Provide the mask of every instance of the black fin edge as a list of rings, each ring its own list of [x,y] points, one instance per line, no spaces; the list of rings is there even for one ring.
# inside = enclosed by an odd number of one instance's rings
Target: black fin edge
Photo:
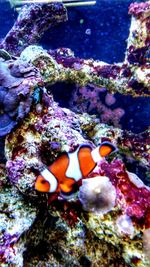
[[[108,141],[105,141],[101,143],[100,146],[101,147],[104,145],[106,145],[110,147],[111,147],[112,150],[110,154],[114,153],[118,151],[118,149],[115,145]]]

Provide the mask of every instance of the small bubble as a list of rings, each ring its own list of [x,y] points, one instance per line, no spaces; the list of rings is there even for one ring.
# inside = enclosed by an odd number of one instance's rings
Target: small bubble
[[[91,29],[86,29],[85,34],[87,35],[91,35]]]
[[[36,111],[39,115],[42,111],[42,105],[38,103],[36,106]]]
[[[82,24],[84,23],[84,19],[80,19],[79,23],[80,21],[80,24]]]

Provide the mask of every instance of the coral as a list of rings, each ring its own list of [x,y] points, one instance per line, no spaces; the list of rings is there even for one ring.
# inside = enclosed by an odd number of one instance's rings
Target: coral
[[[148,262],[150,261],[150,256],[149,252],[150,250],[150,228],[145,230],[144,229],[143,236],[143,251],[145,255]]]
[[[116,193],[115,188],[111,183],[107,177],[103,176],[98,176],[93,178],[87,179],[82,180],[82,185],[79,189],[79,199],[81,202],[83,206],[84,210],[89,211],[95,214],[99,215],[104,214],[112,210],[115,205]]]
[[[33,99],[32,95],[35,88],[42,84],[41,80],[40,75],[36,69],[30,64],[16,61],[11,63],[8,61],[5,62],[1,61],[0,64],[0,136],[4,136],[10,132],[16,126],[18,122],[26,116],[30,110]]]
[[[124,110],[121,108],[115,108],[111,109],[111,108],[107,106],[111,106],[115,101],[115,97],[111,94],[107,93],[105,97],[105,103],[102,102],[101,99],[106,91],[106,88],[101,88],[94,86],[91,84],[88,85],[83,87],[76,87],[76,88],[72,94],[71,100],[70,101],[69,106],[73,111],[77,111],[82,113],[85,112],[97,114],[100,119],[100,122],[110,124],[115,126],[116,127],[120,127],[119,122],[121,118],[124,114]]]
[[[26,47],[31,44],[37,44],[37,43],[41,38],[45,31],[61,22],[63,22],[67,20],[67,13],[65,8],[62,3],[54,3],[52,4],[40,4],[42,5],[35,4],[27,6],[28,5],[24,6],[15,23],[11,30],[9,32],[1,43],[0,48],[2,48],[8,51],[14,55],[19,55],[22,50]]]
[[[129,12],[132,16],[130,31],[130,32],[127,45],[126,58],[125,60],[130,64],[144,65],[146,62],[146,58],[148,53],[150,42],[150,31],[149,27],[150,19],[150,3],[146,2],[147,3],[136,3],[136,2],[131,4],[129,8]],[[145,26],[146,26],[146,31],[143,31],[143,30]]]
[[[131,219],[128,215],[124,214],[119,216],[118,217],[116,221],[117,231],[117,232],[121,234],[119,235],[128,235],[133,236],[134,232],[134,227]]]
[[[145,2],[147,3],[132,3],[129,8],[129,14],[131,14],[135,16],[141,18],[139,17],[143,18],[147,17],[149,14],[149,9],[150,5],[149,2]]]

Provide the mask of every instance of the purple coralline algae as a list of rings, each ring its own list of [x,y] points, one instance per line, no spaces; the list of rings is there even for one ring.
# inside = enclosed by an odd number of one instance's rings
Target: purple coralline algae
[[[10,132],[17,124],[21,120],[27,115],[30,110],[31,104],[33,100],[32,94],[35,87],[40,86],[42,82],[40,76],[37,71],[32,64],[20,63],[16,61],[14,62],[5,61],[7,62],[0,61],[0,66],[0,121],[0,136],[4,136]]]
[[[23,6],[22,10],[19,15],[14,25],[2,42],[0,46],[0,48],[2,48],[6,50],[14,55],[20,55],[20,54],[23,49],[31,44],[37,44],[43,35],[45,31],[61,22],[65,22],[67,19],[67,13],[65,8],[62,3],[54,3],[53,5],[51,4],[45,4],[37,5],[39,4],[34,4],[27,6],[28,5]]]
[[[62,108],[54,101],[50,86],[58,81],[74,83],[86,95],[88,87],[94,88],[93,94],[100,88],[107,89],[109,94],[116,92],[138,96],[148,96],[150,84],[150,71],[148,58],[150,5],[148,1],[144,3],[133,3],[129,8],[129,12],[132,16],[130,31],[125,59],[121,64],[109,64],[91,59],[82,59],[75,57],[73,52],[67,48],[62,48],[47,51],[35,44],[47,28],[67,19],[66,10],[62,3],[38,4],[23,7],[13,27],[1,43],[0,58],[0,136],[6,135],[5,147],[6,165],[0,164],[0,221],[0,265],[18,267],[27,266],[116,266],[149,267],[149,263],[150,195],[150,187],[145,185],[136,174],[127,170],[126,163],[136,160],[147,172],[149,163],[149,130],[139,134],[121,130],[118,126],[119,116],[116,127],[104,124],[94,115],[89,115],[87,109],[81,114],[66,108]],[[52,163],[61,153],[74,151],[81,144],[87,144],[94,148],[104,141],[108,141],[117,146],[118,152],[99,163],[89,176],[77,183],[75,193],[66,200],[62,195],[41,193],[35,190],[35,181],[41,170]],[[112,95],[107,95],[106,101],[109,107],[115,100]],[[78,102],[80,97],[75,91],[74,98]],[[94,105],[97,109],[97,99]],[[80,102],[85,102],[83,97]],[[93,95],[93,100],[97,95]]]

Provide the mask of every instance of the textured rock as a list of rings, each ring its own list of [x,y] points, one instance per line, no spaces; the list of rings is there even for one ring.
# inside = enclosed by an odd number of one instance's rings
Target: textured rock
[[[6,174],[4,166],[1,166],[0,177],[1,188],[0,189],[0,241],[1,239],[0,246],[0,266],[16,266],[20,267],[24,266],[23,263],[23,254],[25,250],[26,239],[24,235],[33,223],[36,217],[36,207],[35,207],[24,200],[23,196],[19,194],[16,188],[9,185],[8,181],[6,179]]]

